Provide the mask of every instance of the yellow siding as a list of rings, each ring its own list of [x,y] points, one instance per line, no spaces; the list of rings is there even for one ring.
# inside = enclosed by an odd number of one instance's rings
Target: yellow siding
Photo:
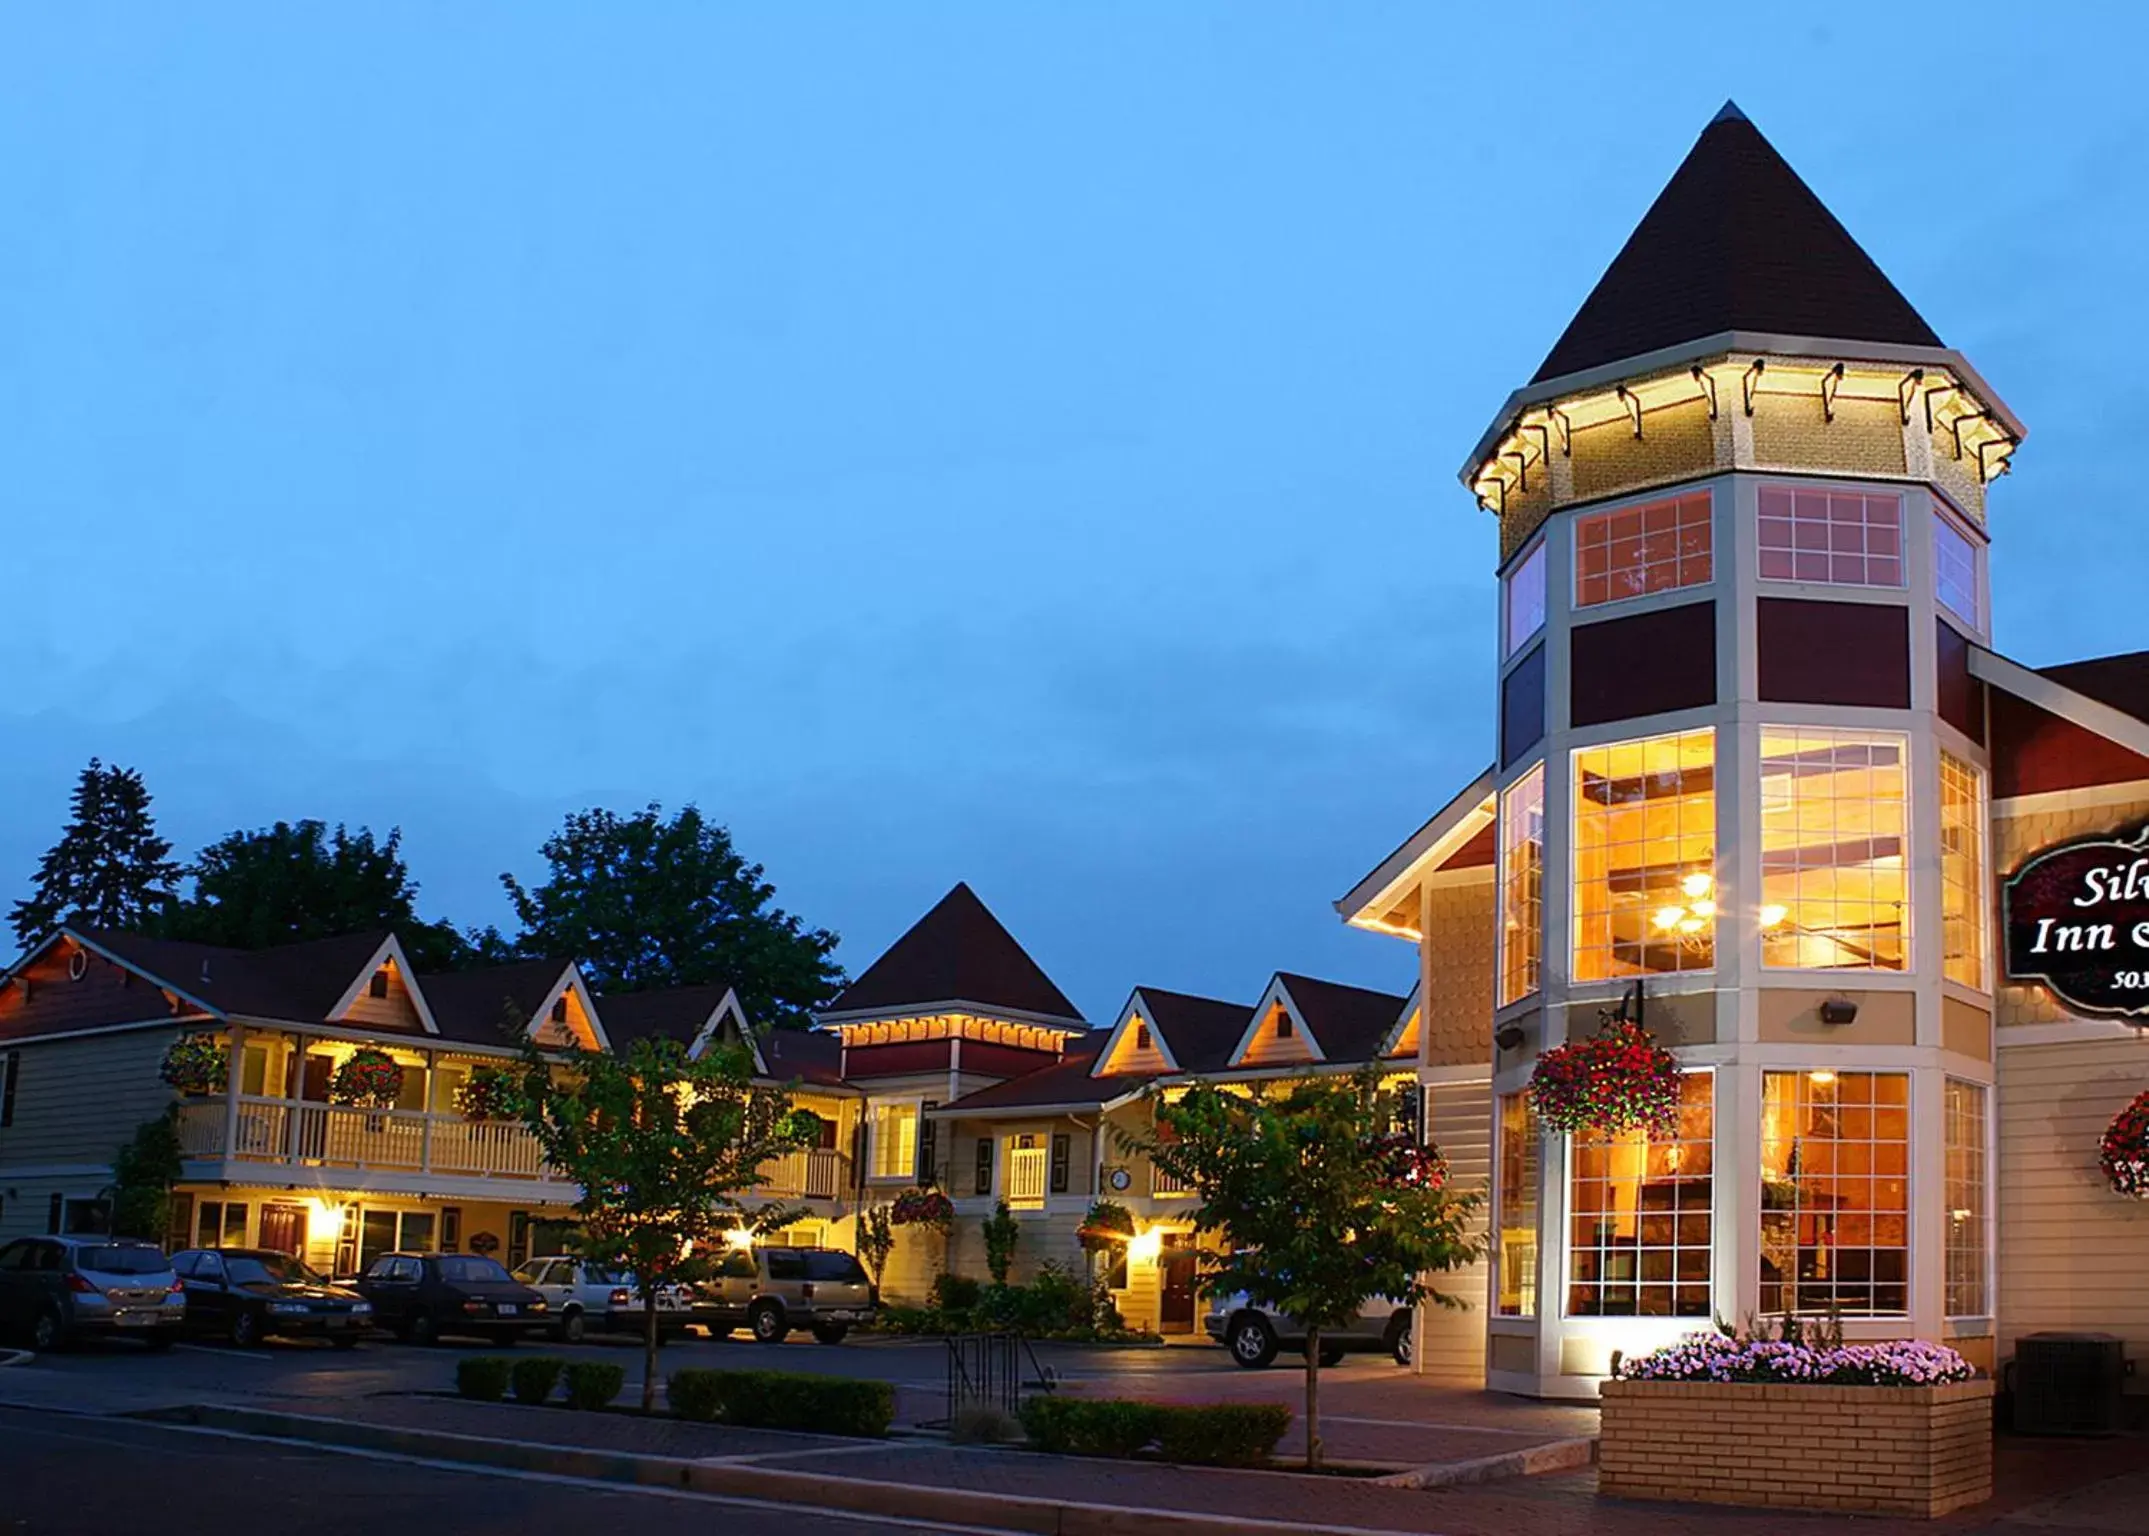
[[[2094,1330],[2120,1335],[2133,1359],[2149,1353],[2149,1204],[2114,1196],[2095,1167],[2099,1140],[2109,1120],[2143,1088],[2149,1057],[2139,1039],[2005,1047],[1999,1058],[1998,1257],[1999,1355],[2010,1356],[2016,1337],[2041,1330]]]
[[[1478,1387],[1484,1382],[1489,1266],[1482,1259],[1467,1268],[1431,1277],[1435,1289],[1466,1302],[1465,1309],[1426,1306],[1420,1337],[1421,1373],[1444,1384]],[[1491,1175],[1492,1099],[1488,1082],[1434,1086],[1429,1092],[1429,1130],[1449,1163],[1451,1186],[1459,1192],[1488,1191]],[[1481,1207],[1475,1229],[1482,1236],[1487,1214]]]
[[[1151,1044],[1145,1047],[1138,1044],[1140,1031],[1145,1021],[1137,1016],[1131,1019],[1102,1066],[1101,1074],[1159,1074],[1169,1071],[1169,1065],[1153,1038]]]
[[[1278,1035],[1279,1025],[1289,1017],[1281,1003],[1272,1006],[1263,1017],[1244,1053],[1232,1064],[1236,1066],[1267,1066],[1313,1060],[1314,1055],[1305,1030],[1292,1020],[1292,1035],[1285,1037]]]
[[[390,960],[384,968],[388,973],[388,988],[386,997],[374,998],[370,991],[370,972],[367,982],[361,984],[358,996],[338,1019],[343,1022],[400,1032],[423,1033],[423,1027],[401,969]]]
[[[1494,973],[1498,947],[1496,888],[1489,869],[1481,878],[1431,886],[1426,893],[1426,933],[1421,949],[1423,998],[1437,1000],[1423,1059],[1430,1065],[1488,1064],[1492,1059],[1491,1025],[1494,1003]]]

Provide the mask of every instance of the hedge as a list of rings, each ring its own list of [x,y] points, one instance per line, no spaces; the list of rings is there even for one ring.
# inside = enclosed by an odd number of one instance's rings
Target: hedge
[[[462,1359],[457,1363],[456,1386],[458,1394],[464,1398],[480,1401],[497,1402],[506,1394],[515,1362],[505,1357],[475,1356]]]
[[[762,1370],[684,1369],[673,1373],[668,1380],[668,1399],[673,1412],[683,1418],[745,1426],[873,1437],[885,1437],[894,1418],[894,1389],[891,1383]]]
[[[591,1410],[605,1408],[616,1398],[624,1385],[624,1371],[619,1365],[593,1361],[577,1361],[566,1366],[565,1374],[567,1404],[573,1408]]]
[[[1163,1459],[1179,1463],[1224,1466],[1258,1466],[1266,1463],[1292,1422],[1291,1410],[1276,1404],[1167,1405],[1115,1399],[1083,1399],[1041,1396],[1030,1399],[1022,1410],[1023,1425],[1033,1445],[1046,1452],[1123,1458],[1134,1456],[1155,1443]]]
[[[517,1402],[529,1405],[543,1404],[549,1400],[557,1386],[565,1366],[565,1361],[554,1357],[528,1357],[515,1360],[510,1375],[511,1390]]]

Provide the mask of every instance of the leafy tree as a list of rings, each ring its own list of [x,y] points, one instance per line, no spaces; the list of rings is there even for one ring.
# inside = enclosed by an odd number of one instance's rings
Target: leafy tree
[[[631,992],[721,981],[734,986],[749,1017],[766,1025],[796,1022],[834,997],[845,977],[830,957],[838,937],[773,906],[774,887],[735,850],[728,829],[709,823],[691,803],[668,820],[655,802],[628,817],[601,809],[573,813],[540,850],[551,869],[545,882],[530,890],[508,873],[501,877],[522,929],[514,944],[523,955],[575,955],[591,981],[603,991]]]
[[[885,1268],[895,1247],[896,1237],[889,1207],[883,1203],[861,1209],[858,1216],[856,1245],[857,1255],[869,1272],[876,1290],[880,1287]]]
[[[172,1190],[183,1174],[182,1150],[175,1123],[175,1110],[168,1110],[162,1117],[142,1123],[129,1142],[118,1149],[113,1160],[114,1182],[109,1192],[110,1232],[115,1235],[142,1238],[163,1243],[170,1228]]]
[[[235,831],[202,849],[186,872],[194,882],[188,898],[171,904],[161,927],[166,936],[249,950],[376,929],[394,930],[414,967],[423,972],[449,969],[466,962],[472,948],[448,923],[420,921],[415,906],[418,890],[401,855],[399,827],[380,840],[365,826],[352,833],[339,823],[332,830],[319,820],[306,819],[253,831]]]
[[[180,870],[169,858],[170,843],[157,835],[149,793],[138,770],[105,766],[94,756],[79,777],[70,801],[70,819],[60,837],[39,863],[33,895],[13,906],[11,918],[16,939],[24,948],[59,924],[72,921],[116,930],[145,927],[171,899]]]
[[[1003,1200],[998,1202],[992,1215],[983,1222],[983,1238],[988,1272],[997,1287],[1006,1285],[1022,1230],[1007,1202]]]
[[[1482,1196],[1447,1189],[1444,1166],[1395,1130],[1404,1110],[1401,1095],[1381,1088],[1377,1069],[1349,1077],[1302,1081],[1265,1096],[1198,1083],[1175,1102],[1157,1101],[1153,1134],[1123,1139],[1196,1193],[1195,1229],[1221,1238],[1225,1250],[1201,1253],[1206,1284],[1218,1294],[1240,1292],[1297,1318],[1305,1328],[1307,1463],[1320,1465],[1319,1382],[1322,1332],[1347,1325],[1375,1298],[1461,1307],[1460,1299],[1436,1291],[1424,1277],[1470,1264],[1483,1246],[1468,1230]]]
[[[579,1251],[599,1264],[633,1273],[643,1299],[645,1356],[643,1408],[654,1407],[659,1287],[707,1279],[734,1229],[760,1232],[787,1225],[798,1212],[771,1205],[750,1212],[745,1197],[767,1163],[807,1145],[811,1134],[786,1090],[755,1086],[751,1052],[731,1044],[689,1061],[682,1043],[662,1037],[637,1040],[627,1055],[575,1050],[548,1053],[525,1041],[521,1112],[549,1162],[581,1187]]]

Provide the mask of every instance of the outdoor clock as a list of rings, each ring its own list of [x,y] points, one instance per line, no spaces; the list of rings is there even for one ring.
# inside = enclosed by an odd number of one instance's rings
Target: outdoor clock
[[[1116,1192],[1125,1192],[1130,1186],[1132,1181],[1129,1171],[1123,1167],[1115,1167],[1109,1172],[1108,1181],[1111,1188]]]

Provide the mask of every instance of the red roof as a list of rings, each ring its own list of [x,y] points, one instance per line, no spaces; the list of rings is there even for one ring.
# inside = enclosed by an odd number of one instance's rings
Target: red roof
[[[1082,1025],[1076,1008],[967,885],[960,883],[859,975],[825,1011],[826,1015],[908,1012],[935,1005],[963,1003]]]

